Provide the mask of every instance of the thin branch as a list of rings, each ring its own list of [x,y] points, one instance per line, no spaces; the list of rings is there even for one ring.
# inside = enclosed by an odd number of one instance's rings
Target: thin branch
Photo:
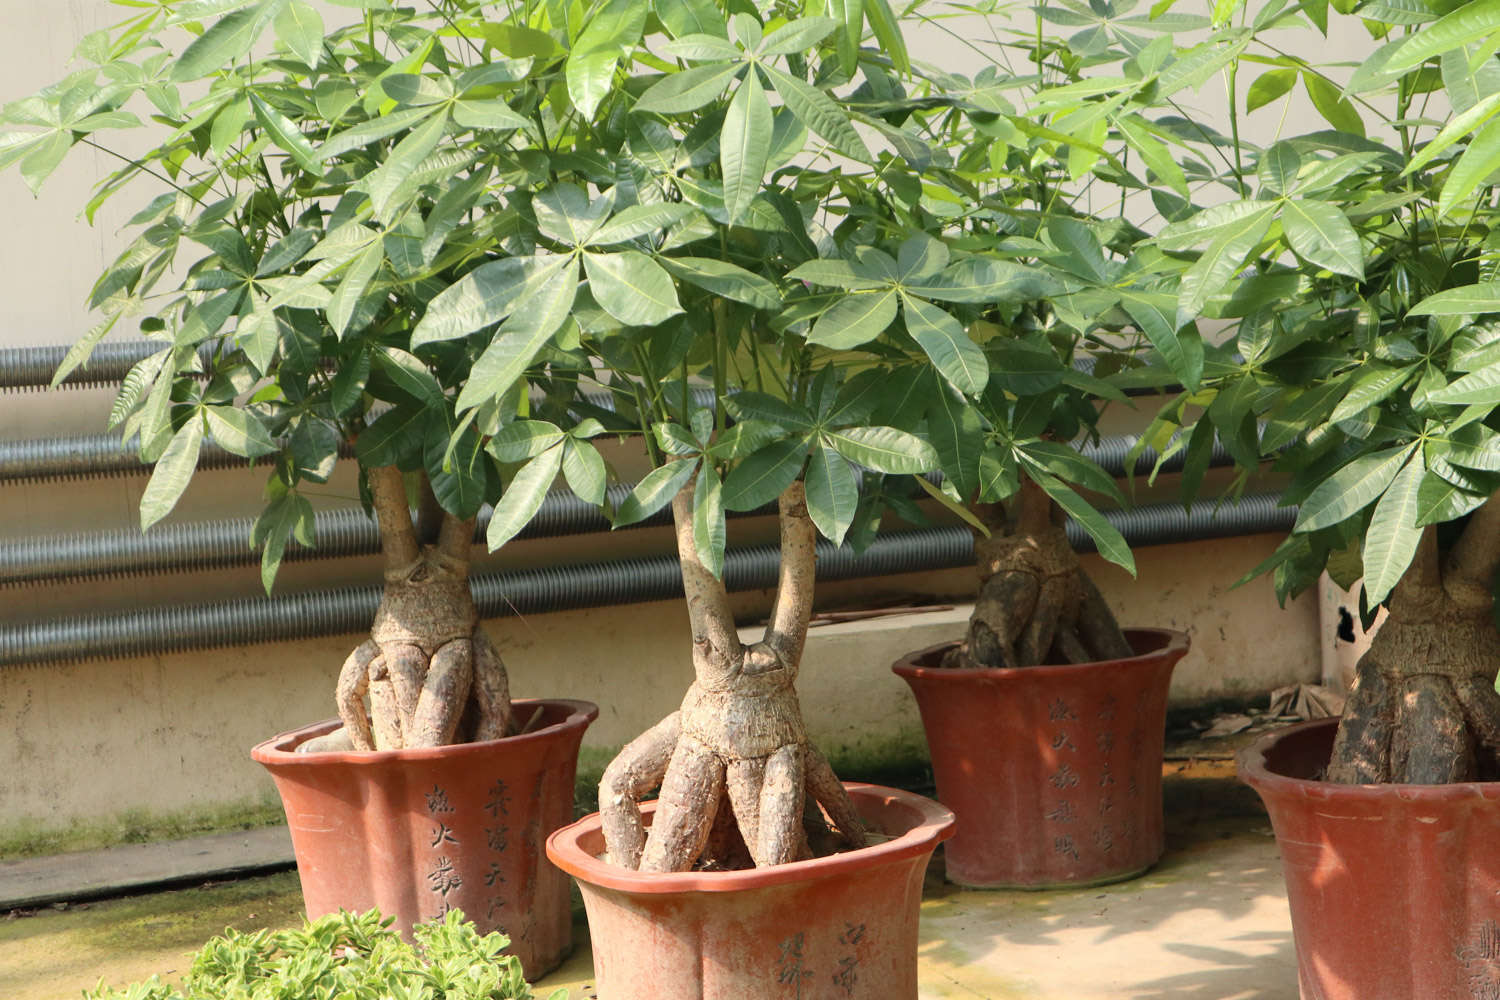
[[[816,529],[807,510],[804,484],[798,479],[782,493],[778,500],[780,532],[780,570],[776,595],[764,640],[781,658],[783,668],[794,675],[799,667],[812,612],[816,566]]]
[[[461,520],[445,512],[442,519],[436,542],[436,549],[442,555],[467,567],[474,540],[475,521],[473,517]]]
[[[388,570],[403,570],[417,561],[420,552],[410,514],[401,471],[394,466],[380,466],[368,470],[368,479],[381,537],[381,546]]]
[[[706,656],[694,656],[694,664],[700,681],[714,688],[719,678],[703,676],[707,670],[730,672],[737,670],[744,656],[724,584],[699,560],[693,523],[694,485],[690,481],[673,499],[672,506],[678,554],[694,644],[698,649],[707,644]]]

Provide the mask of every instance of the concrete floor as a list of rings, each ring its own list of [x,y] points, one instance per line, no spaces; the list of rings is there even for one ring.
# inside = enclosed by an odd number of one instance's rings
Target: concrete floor
[[[963,891],[940,881],[940,858],[932,865],[922,912],[920,959],[921,999],[1009,1000],[1296,1000],[1298,993],[1290,928],[1277,851],[1267,820],[1250,792],[1234,782],[1229,760],[1199,760],[1166,765],[1168,850],[1160,866],[1138,880],[1103,888],[1037,893]],[[227,926],[243,929],[291,926],[300,920],[301,903],[294,872],[110,900],[17,912],[0,920],[0,996],[9,1000],[71,999],[102,981],[119,986],[152,975],[179,976],[195,948]],[[580,946],[566,966],[536,985],[539,998],[566,986],[571,1000],[593,997],[586,932],[580,927]]]

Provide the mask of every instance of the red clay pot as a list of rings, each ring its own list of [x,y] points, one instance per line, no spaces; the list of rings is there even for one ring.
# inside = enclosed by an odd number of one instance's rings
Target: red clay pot
[[[1136,876],[1158,861],[1164,849],[1161,774],[1167,692],[1174,665],[1188,652],[1189,638],[1179,631],[1128,628],[1124,633],[1138,655],[1125,659],[1081,664],[1010,669],[950,669],[939,666],[950,642],[903,657],[892,667],[913,689],[924,725],[940,800],[955,811],[958,829],[945,850],[946,876],[955,883],[976,888],[1041,888],[1103,884]]]
[[[497,740],[424,749],[295,754],[295,747],[338,726],[333,719],[278,736],[254,747],[251,756],[271,772],[287,814],[308,917],[377,908],[408,935],[412,925],[458,907],[484,934],[497,929],[511,938],[510,952],[519,957],[530,980],[558,966],[572,948],[568,878],[543,859],[543,838],[572,819],[577,756],[584,731],[598,714],[597,705],[573,700],[515,701],[515,717],[524,724],[540,708],[541,716],[526,734]]]
[[[1281,854],[1292,920],[1302,1000],[1427,1000],[1500,997],[1500,798],[1500,782],[1476,782],[1441,785],[1340,785],[1316,780],[1329,761],[1338,720],[1324,719],[1269,733],[1239,754],[1239,776],[1259,793],[1269,812]]]
[[[547,841],[548,857],[579,882],[588,916],[598,1000],[787,1000],[791,998],[852,998],[856,1000],[916,1000],[916,962],[919,904],[926,865],[937,844],[952,834],[953,814],[934,802],[911,793],[872,785],[846,784],[856,808],[872,829],[894,838],[878,845],[823,858],[748,871],[647,874],[602,862],[604,840],[597,813],[555,832]],[[654,802],[643,806],[648,822]]]

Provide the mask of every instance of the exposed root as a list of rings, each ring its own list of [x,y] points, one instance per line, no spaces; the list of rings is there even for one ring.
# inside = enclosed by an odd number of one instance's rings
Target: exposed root
[[[811,856],[809,830],[821,848],[830,827],[845,845],[864,846],[863,830],[846,793],[825,760],[808,742],[794,687],[810,613],[815,535],[798,483],[781,497],[782,569],[774,610],[764,640],[745,647],[739,642],[722,584],[698,562],[692,526],[692,487],[686,488],[673,502],[693,639],[694,681],[679,710],[627,746],[606,771],[600,789],[600,806],[608,858],[612,863],[645,871],[717,870],[779,864]],[[638,803],[660,784],[658,803],[651,826],[644,826]]]
[[[1491,618],[1488,588],[1474,585],[1472,573],[1493,573],[1493,566],[1455,553],[1443,567],[1439,564],[1434,533],[1429,529],[1411,567],[1391,595],[1388,617],[1358,667],[1327,770],[1326,780],[1347,784],[1386,783],[1436,784],[1500,777],[1500,698],[1492,686],[1500,661],[1500,635]]]
[[[1040,488],[1026,479],[1019,494],[1007,505],[977,505],[976,510],[990,531],[988,538],[976,533],[975,549],[980,585],[966,641],[945,656],[945,667],[1010,667],[1116,659],[1135,655],[1096,586],[1083,570],[1064,532],[1062,512]]]

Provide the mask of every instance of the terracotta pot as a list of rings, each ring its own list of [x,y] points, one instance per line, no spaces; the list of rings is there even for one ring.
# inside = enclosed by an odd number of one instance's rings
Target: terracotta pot
[[[1124,633],[1138,655],[1126,659],[1080,664],[1009,669],[950,669],[939,666],[950,642],[903,657],[892,668],[913,688],[925,729],[940,800],[957,814],[957,831],[945,850],[946,875],[953,883],[980,888],[1042,888],[1099,884],[1135,877],[1159,860],[1164,848],[1161,777],[1167,691],[1174,666],[1188,651],[1189,638],[1179,631],[1128,628]]]
[[[295,747],[338,726],[333,719],[275,737],[252,748],[252,757],[271,771],[287,815],[308,917],[377,908],[407,934],[413,924],[458,908],[484,933],[497,929],[511,938],[511,952],[519,956],[530,980],[558,966],[572,948],[568,878],[543,858],[543,838],[572,819],[577,755],[584,731],[599,711],[592,703],[571,700],[517,701],[514,715],[524,724],[540,708],[541,716],[527,733],[505,739],[433,748],[391,751],[295,753]]]
[[[919,907],[926,864],[938,843],[952,834],[953,815],[935,802],[907,792],[869,785],[847,784],[853,803],[871,828],[893,838],[878,845],[823,858],[748,871],[647,874],[603,862],[604,840],[597,813],[554,833],[547,843],[548,857],[579,881],[588,915],[598,1000],[785,1000],[789,998],[853,998],[857,1000],[916,1000],[916,957]],[[649,821],[654,802],[643,807]]]
[[[1269,812],[1280,849],[1291,914],[1302,1000],[1426,1000],[1500,997],[1500,815],[1500,782],[1475,782],[1446,785],[1339,785],[1316,780],[1329,761],[1338,720],[1324,719],[1269,733],[1239,754],[1239,775],[1259,793]]]

